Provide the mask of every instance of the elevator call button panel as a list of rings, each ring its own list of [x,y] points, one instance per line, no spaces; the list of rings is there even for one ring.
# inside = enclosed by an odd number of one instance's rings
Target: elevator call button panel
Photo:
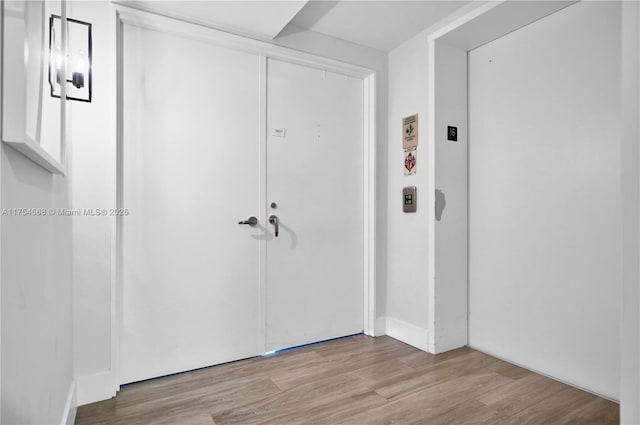
[[[412,212],[416,212],[417,208],[417,190],[416,186],[409,186],[403,188],[403,212],[408,213]]]

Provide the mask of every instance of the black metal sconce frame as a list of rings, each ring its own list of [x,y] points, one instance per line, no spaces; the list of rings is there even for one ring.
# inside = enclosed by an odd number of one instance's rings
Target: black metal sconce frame
[[[54,42],[54,20],[61,20],[60,15],[51,15],[49,19],[49,80],[51,97],[60,98],[60,95],[55,93],[55,84],[70,83],[77,88],[83,87],[85,83],[85,78],[84,74],[77,72],[72,72],[72,80],[67,80],[65,75],[65,81],[59,81],[58,77],[58,70],[54,69],[57,81],[52,81],[52,66],[56,67],[51,62],[51,52],[55,49]],[[88,63],[86,80],[88,96],[85,98],[75,97],[67,93],[66,99],[84,102],[92,102],[92,24],[90,23],[69,18],[67,18],[67,22],[71,24],[86,25],[88,37],[87,44],[87,55]],[[70,46],[68,40],[66,45]]]

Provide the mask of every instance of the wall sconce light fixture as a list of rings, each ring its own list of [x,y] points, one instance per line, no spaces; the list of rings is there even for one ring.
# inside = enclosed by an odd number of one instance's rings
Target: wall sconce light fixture
[[[91,102],[92,98],[92,35],[90,23],[67,18],[68,25],[67,30],[67,58],[64,57],[62,42],[61,16],[51,15],[49,22],[49,83],[51,87],[51,96],[60,98],[60,84],[67,84],[66,99],[87,102]],[[65,59],[67,64],[67,75],[64,75],[64,63]]]

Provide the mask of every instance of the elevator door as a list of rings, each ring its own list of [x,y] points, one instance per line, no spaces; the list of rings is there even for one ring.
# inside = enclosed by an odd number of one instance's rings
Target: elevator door
[[[620,44],[620,2],[579,2],[470,52],[469,61],[469,342],[471,346],[614,399],[618,394],[621,231],[619,102]]]

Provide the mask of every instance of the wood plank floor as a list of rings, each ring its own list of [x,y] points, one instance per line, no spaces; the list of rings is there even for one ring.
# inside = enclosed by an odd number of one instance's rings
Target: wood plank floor
[[[114,399],[79,407],[75,424],[178,424],[182,425],[277,424],[488,424],[494,425],[558,424],[619,424],[619,409],[617,404],[467,348],[463,348],[435,356],[421,351],[388,337],[353,336],[284,352],[268,357],[259,357],[125,386]]]

